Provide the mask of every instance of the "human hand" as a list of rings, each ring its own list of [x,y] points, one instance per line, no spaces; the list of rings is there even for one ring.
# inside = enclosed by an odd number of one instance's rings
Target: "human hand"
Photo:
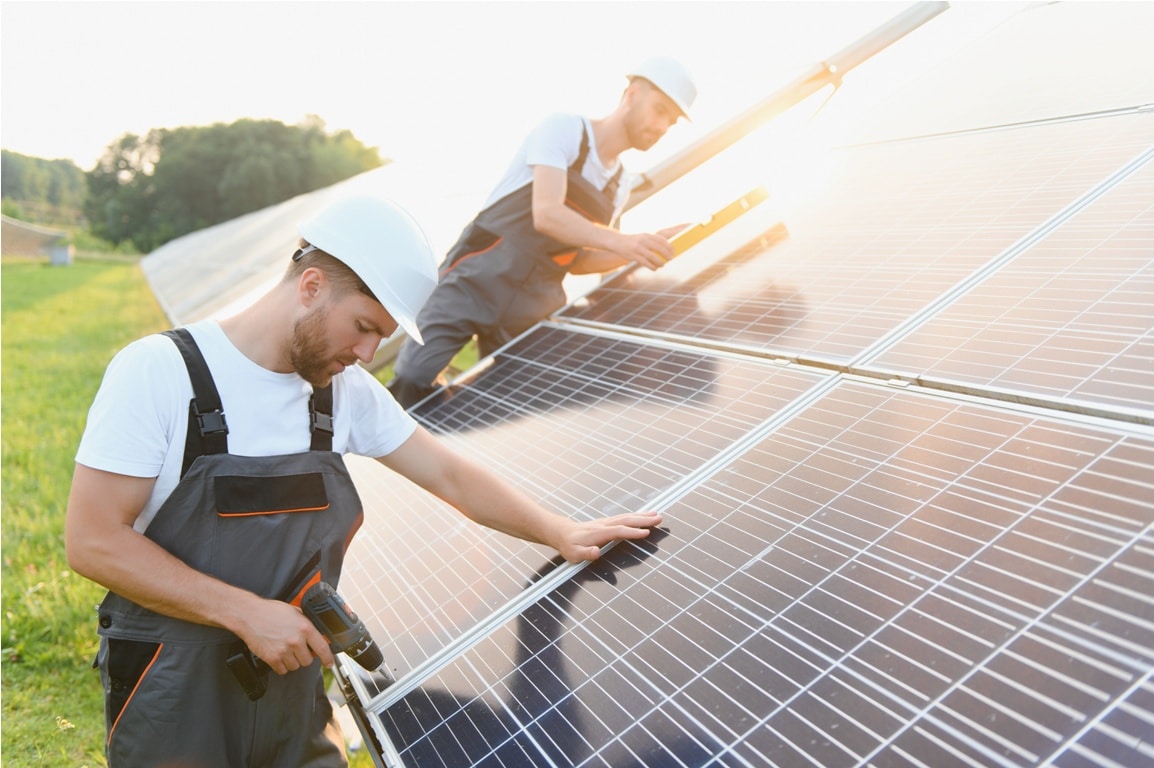
[[[657,234],[670,240],[693,225],[689,223],[684,223],[658,230]]]
[[[673,250],[667,238],[659,234],[642,233],[629,235],[621,233],[618,247],[614,250],[621,257],[634,262],[651,270],[655,270],[663,265],[673,257]]]
[[[310,665],[318,657],[326,668],[334,665],[334,657],[327,640],[298,608],[290,604],[274,600],[259,600],[248,613],[244,630],[237,633],[253,653],[267,664],[275,672],[281,675]]]
[[[611,542],[622,539],[640,539],[648,536],[651,528],[660,524],[664,517],[656,511],[644,511],[585,521],[565,520],[568,524],[562,532],[560,542],[556,548],[567,561],[574,563],[599,559],[601,547]]]

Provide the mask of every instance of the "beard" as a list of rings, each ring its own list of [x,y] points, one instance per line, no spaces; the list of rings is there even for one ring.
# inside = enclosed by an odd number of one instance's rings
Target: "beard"
[[[315,387],[327,387],[332,379],[331,367],[335,359],[326,350],[323,330],[328,314],[328,308],[322,305],[294,323],[289,352],[290,361],[294,369],[302,378]]]
[[[651,130],[646,130],[630,117],[626,118],[625,125],[626,136],[631,148],[641,151],[646,151],[656,144],[659,139],[663,136],[663,132],[658,132]]]

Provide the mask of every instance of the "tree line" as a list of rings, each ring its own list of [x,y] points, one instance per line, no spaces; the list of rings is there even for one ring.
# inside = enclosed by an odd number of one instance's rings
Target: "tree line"
[[[278,121],[245,119],[229,124],[151,130],[143,136],[127,133],[109,145],[93,169],[84,173],[69,160],[42,160],[3,150],[3,194],[6,214],[22,218],[8,201],[18,201],[21,208],[40,203],[73,208],[82,214],[90,233],[115,245],[130,242],[141,252],[149,252],[172,239],[337,182],[384,164],[376,147],[367,147],[347,130],[328,132],[320,119],[312,115],[300,125],[290,126]]]
[[[3,200],[4,215],[37,223],[77,223],[80,218],[87,191],[85,173],[69,159],[46,160],[0,149],[0,196]]]

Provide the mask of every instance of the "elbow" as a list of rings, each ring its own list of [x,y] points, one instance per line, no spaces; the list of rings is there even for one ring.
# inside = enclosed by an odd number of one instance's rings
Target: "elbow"
[[[91,566],[90,559],[87,554],[81,546],[66,541],[66,561],[71,571],[81,576],[91,580],[93,579],[93,570]]]
[[[534,230],[541,234],[548,235],[547,215],[534,208],[532,212],[532,221]]]
[[[90,551],[84,546],[83,539],[66,527],[65,536],[65,554],[68,567],[74,572],[86,578],[92,579],[92,568]]]
[[[532,221],[534,229],[539,233],[547,236],[556,238],[559,232],[559,221],[554,209],[549,206],[539,206],[535,205],[532,209]]]
[[[66,561],[70,570],[85,578],[100,583],[101,562],[107,558],[100,539],[80,530],[70,521],[66,521],[64,541]]]

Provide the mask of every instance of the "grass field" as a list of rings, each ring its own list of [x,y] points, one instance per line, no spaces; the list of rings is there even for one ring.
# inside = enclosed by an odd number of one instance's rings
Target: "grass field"
[[[136,260],[77,259],[70,267],[51,267],[44,261],[5,259],[0,267],[0,344],[0,433],[2,437],[2,596],[2,720],[0,761],[6,768],[103,766],[103,703],[98,673],[90,668],[97,647],[94,610],[105,590],[68,570],[64,553],[63,526],[74,456],[89,406],[109,360],[120,347],[137,337],[166,328],[168,323],[148,288]],[[352,768],[371,768],[373,760],[363,751],[351,757]]]
[[[103,708],[99,677],[89,666],[95,654],[94,609],[104,590],[69,571],[64,555],[63,522],[75,451],[88,409],[111,355],[133,337],[165,327],[165,320],[135,261],[78,260],[70,267],[51,267],[44,261],[5,260],[0,268],[0,310],[2,314],[0,372],[0,433],[2,437],[2,489],[3,701],[2,757],[4,766],[103,766]]]

